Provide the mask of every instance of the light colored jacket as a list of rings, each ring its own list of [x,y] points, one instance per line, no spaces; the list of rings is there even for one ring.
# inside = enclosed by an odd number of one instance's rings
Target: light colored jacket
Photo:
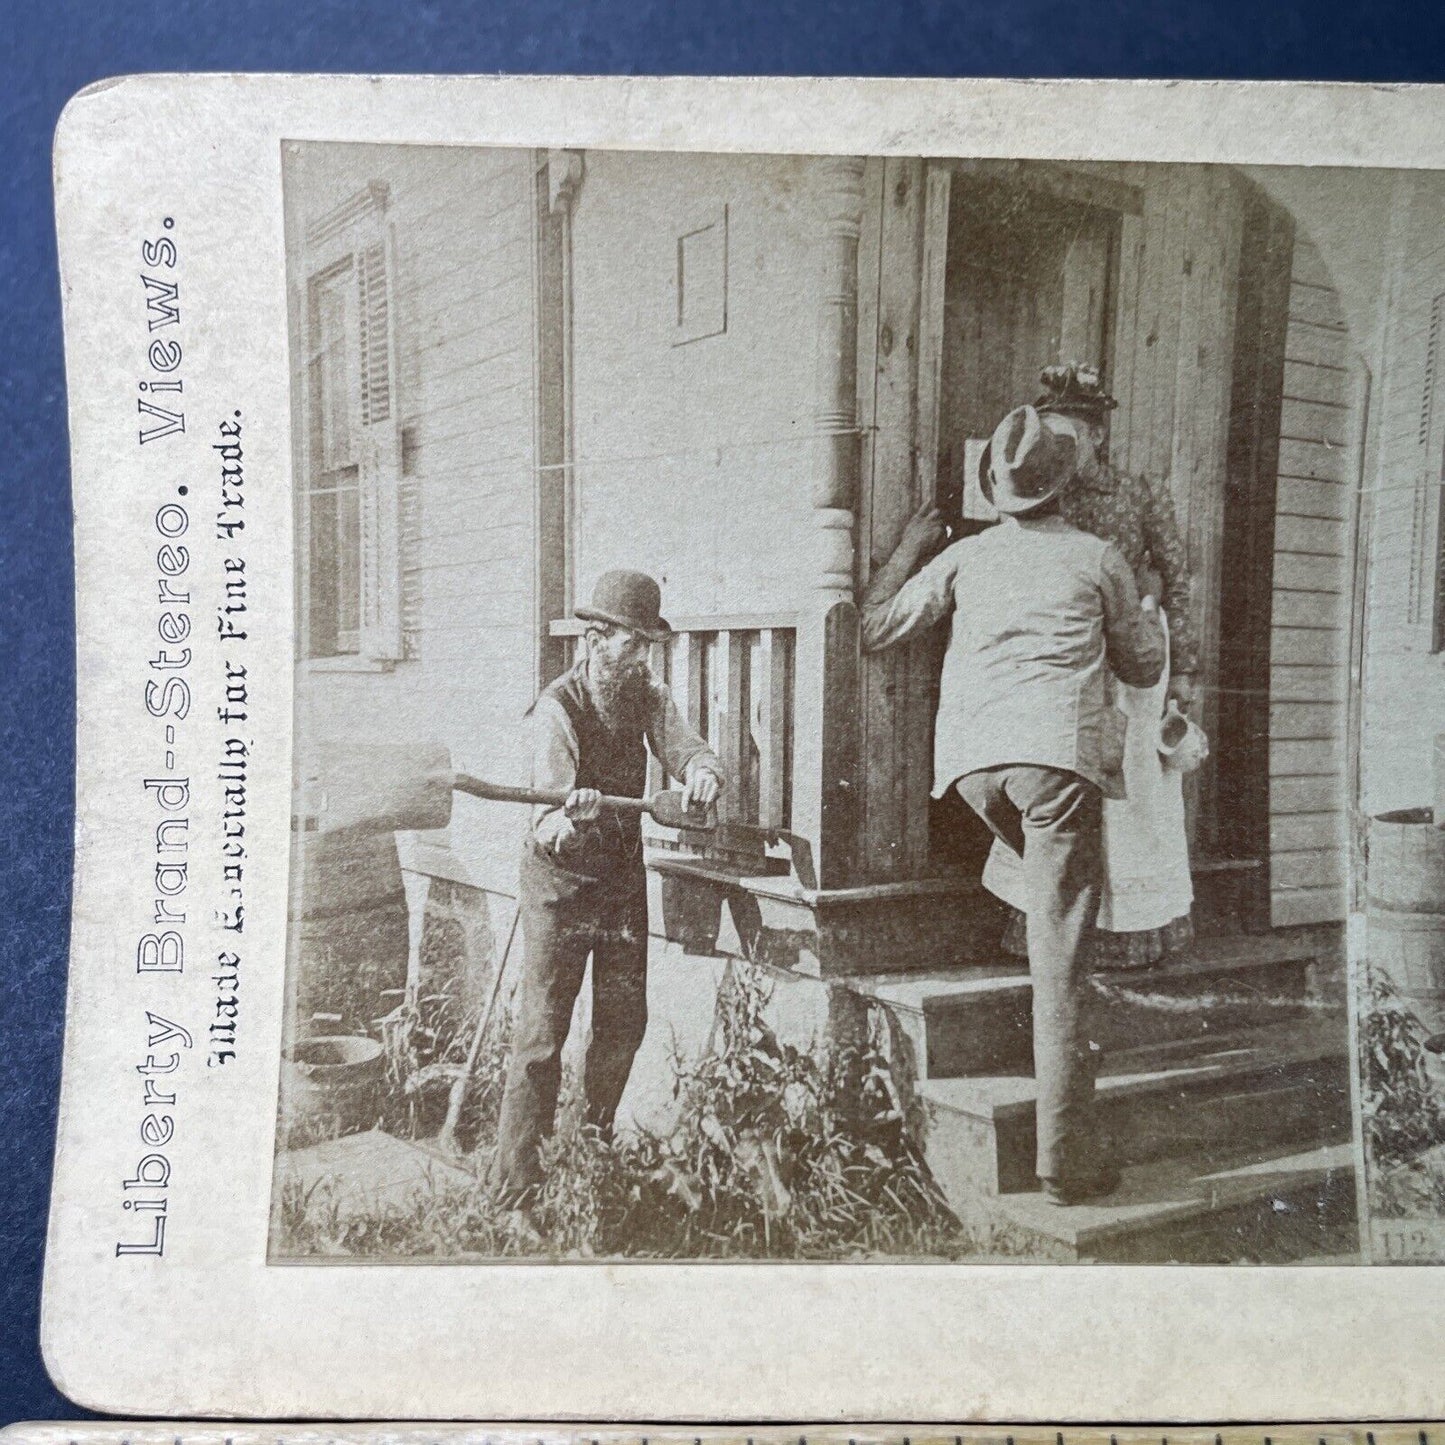
[[[1120,719],[1110,700],[1109,671],[1131,686],[1151,686],[1161,677],[1165,658],[1164,636],[1157,618],[1142,611],[1133,576],[1118,547],[1077,529],[1056,514],[1041,519],[1005,519],[1000,525],[951,545],[907,581],[893,598],[863,608],[863,641],[869,651],[891,646],[951,617],[951,633],[942,668],[934,747],[934,796],[943,796],[964,773],[1009,764],[1032,764],[1074,772],[1114,793],[1124,745]]]

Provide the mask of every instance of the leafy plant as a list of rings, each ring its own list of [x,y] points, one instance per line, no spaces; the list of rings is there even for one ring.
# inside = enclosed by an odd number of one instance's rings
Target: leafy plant
[[[465,1060],[469,1030],[467,1018],[459,1018],[455,995],[459,989],[459,978],[451,978],[436,992],[416,997],[405,996],[380,1024],[386,1064],[386,1083],[381,1125],[396,1136],[416,1137],[435,1131],[451,1084]]]
[[[1428,1030],[1387,979],[1371,972],[1367,982],[1367,1002],[1362,1053],[1363,1092],[1362,1113],[1367,1145],[1376,1170],[1407,1162],[1426,1149],[1445,1140],[1445,1111],[1430,1074],[1426,1046]]]
[[[696,1062],[673,1056],[677,1120],[668,1133],[629,1131],[607,1140],[583,1123],[582,1090],[574,1071],[566,1074],[558,1131],[545,1147],[546,1181],[526,1214],[501,1210],[482,1186],[428,1184],[404,1200],[345,1213],[322,1196],[283,1198],[277,1226],[283,1253],[299,1255],[337,1251],[373,1256],[491,1257],[542,1253],[555,1258],[630,1257],[687,1258],[918,1256],[950,1257],[980,1252],[981,1242],[951,1215],[918,1152],[889,1068],[885,1026],[875,1013],[856,1039],[825,1049],[799,1049],[780,1040],[765,1018],[770,994],[758,970],[737,970],[719,999],[713,1047]],[[474,1080],[473,1125],[480,1164],[493,1141],[508,1043],[502,1033],[487,1042]],[[985,1247],[1009,1252],[1008,1242],[990,1236]]]

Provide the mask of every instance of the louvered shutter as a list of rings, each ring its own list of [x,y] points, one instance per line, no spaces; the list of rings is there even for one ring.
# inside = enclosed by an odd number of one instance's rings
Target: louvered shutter
[[[360,575],[361,656],[386,662],[402,658],[400,523],[401,443],[397,412],[394,324],[395,268],[390,229],[383,221],[377,228],[378,234],[357,246],[355,272],[358,287],[361,398],[359,456],[361,560]]]
[[[1440,651],[1445,644],[1445,352],[1445,298],[1441,269],[1432,259],[1438,250],[1438,231],[1445,218],[1445,208],[1413,180],[1407,181],[1406,221],[1400,305],[1419,350],[1399,368],[1397,386],[1417,388],[1409,404],[1417,406],[1407,560],[1408,564],[1405,593],[1405,634],[1420,651]]]
[[[1422,640],[1430,651],[1441,651],[1445,626],[1445,595],[1441,595],[1445,577],[1445,488],[1442,484],[1442,468],[1445,464],[1445,408],[1440,397],[1445,360],[1441,355],[1445,334],[1445,291],[1432,296],[1426,349],[1419,430],[1421,459],[1415,494],[1409,605],[1409,621],[1421,630]]]
[[[1407,622],[1418,628],[1426,624],[1432,610],[1434,573],[1429,553],[1439,482],[1439,459],[1435,454],[1437,401],[1442,323],[1445,319],[1445,295],[1436,295],[1431,302],[1428,327],[1425,333],[1418,421],[1416,474],[1414,480],[1407,607]]]
[[[313,310],[313,364],[307,388],[311,454],[320,472],[355,466],[358,531],[351,570],[337,567],[346,580],[345,614],[356,618],[355,630],[338,628],[337,652],[385,664],[403,657],[401,560],[401,439],[396,355],[396,269],[393,231],[388,219],[389,189],[375,180],[308,227],[306,241]],[[337,336],[336,350],[322,344],[326,334]]]

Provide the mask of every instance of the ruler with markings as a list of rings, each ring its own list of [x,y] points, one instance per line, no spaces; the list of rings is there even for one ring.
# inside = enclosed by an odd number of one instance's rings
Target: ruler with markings
[[[1311,1424],[1145,1427],[876,1425],[706,1426],[650,1426],[526,1424],[319,1423],[307,1426],[242,1424],[199,1425],[175,1422],[56,1423],[34,1422],[12,1425],[0,1432],[0,1445],[1431,1445],[1431,1430],[1445,1439],[1445,1426],[1437,1422],[1369,1425]]]

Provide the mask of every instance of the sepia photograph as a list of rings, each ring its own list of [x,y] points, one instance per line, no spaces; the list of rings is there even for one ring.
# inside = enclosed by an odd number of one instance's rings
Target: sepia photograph
[[[1180,164],[381,146],[309,141],[282,145],[295,489],[295,742],[286,1000],[269,1261],[732,1260],[1338,1264],[1362,1262],[1362,1227],[1445,1239],[1445,838],[1436,747],[1445,623],[1440,332],[1445,293],[1445,185],[1432,173]],[[1364,952],[1347,968],[1347,917],[1364,913]]]
[[[41,1335],[47,1366],[70,1398],[117,1417],[757,1420],[1305,1420],[1437,1415],[1445,1228],[1445,177],[1437,92],[1344,86],[233,75],[131,78],[77,96],[57,136],[56,181],[75,501],[78,816],[65,1045]],[[234,1343],[213,1345],[222,1300]]]

